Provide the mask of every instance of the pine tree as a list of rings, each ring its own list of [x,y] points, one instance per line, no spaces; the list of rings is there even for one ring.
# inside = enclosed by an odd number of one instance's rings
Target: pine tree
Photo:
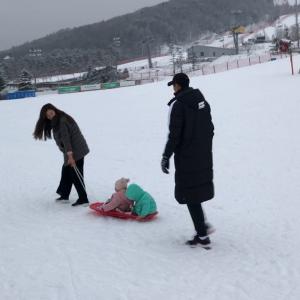
[[[0,73],[0,92],[6,87],[6,83],[4,79]]]
[[[7,75],[4,67],[1,63],[0,66],[0,93],[7,85],[8,80]]]
[[[30,73],[24,69],[21,74],[19,78],[19,81],[18,88],[20,91],[25,90],[32,90],[33,88],[31,81],[32,77]]]

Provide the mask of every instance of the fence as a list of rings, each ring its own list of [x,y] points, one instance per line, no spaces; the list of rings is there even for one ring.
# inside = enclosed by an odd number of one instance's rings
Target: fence
[[[182,71],[192,76],[206,75],[218,73],[240,68],[268,62],[280,58],[285,58],[289,56],[286,54],[273,55],[269,53],[263,55],[257,56],[252,56],[222,63],[217,64],[209,63],[204,63],[193,66],[190,64],[185,65],[182,67]],[[165,79],[166,77],[170,77],[174,75],[173,69],[172,71],[169,65],[169,69],[163,70],[149,70],[145,72],[132,72],[130,75],[130,80],[153,80],[157,81]]]
[[[64,86],[58,87],[58,88],[57,92],[60,94],[64,94],[82,92],[98,90],[105,90],[118,88],[123,87],[128,87],[152,82],[155,80],[124,80],[126,81],[114,82],[110,82],[98,84],[85,85],[77,86]],[[53,91],[50,92],[53,93]],[[38,93],[41,94],[43,93]]]
[[[81,91],[81,87],[79,86],[63,86],[58,88],[58,92],[59,94],[72,93],[76,93]]]

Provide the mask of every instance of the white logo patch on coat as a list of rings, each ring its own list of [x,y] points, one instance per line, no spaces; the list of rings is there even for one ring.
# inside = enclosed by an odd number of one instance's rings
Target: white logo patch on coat
[[[204,101],[199,103],[198,104],[198,109],[200,110],[205,108],[205,102]]]

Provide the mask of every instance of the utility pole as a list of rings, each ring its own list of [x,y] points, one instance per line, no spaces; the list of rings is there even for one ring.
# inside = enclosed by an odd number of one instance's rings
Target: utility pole
[[[152,58],[151,47],[151,43],[155,40],[151,37],[149,36],[147,37],[143,40],[142,40],[141,44],[142,42],[143,48],[141,49],[144,49],[145,47],[146,51],[148,60],[149,69],[152,69],[153,67]]]
[[[172,43],[171,42],[169,46],[171,57],[171,61],[173,68],[173,75],[175,75],[176,71],[176,56],[175,45]]]
[[[298,14],[298,0],[295,0],[295,5],[296,21],[296,34],[297,42],[297,46],[298,50],[300,48],[299,43],[299,29]]]
[[[183,71],[183,53],[181,48],[179,47],[177,47],[177,63],[180,69],[181,74]]]
[[[148,41],[146,45],[147,50],[147,54],[148,58],[149,69],[152,69],[153,67],[151,52],[150,41]]]
[[[38,57],[39,59],[42,55],[42,50],[40,49],[30,49],[29,52],[29,56],[33,58],[34,67],[32,68],[33,72],[34,80],[34,87],[36,90],[37,86],[37,81],[38,65],[37,67]]]
[[[119,37],[115,37],[113,38],[112,47],[112,53],[113,51],[112,55],[114,56],[115,62],[111,64],[114,65],[115,65],[116,69],[118,68],[118,64],[120,59],[121,53],[121,38]]]
[[[240,33],[236,32],[236,28],[233,28],[232,31],[234,42],[235,47],[236,51],[236,54],[239,54],[239,34]]]
[[[192,65],[192,69],[194,72],[196,68],[197,58],[194,48],[194,46],[192,46],[189,59],[191,61]]]

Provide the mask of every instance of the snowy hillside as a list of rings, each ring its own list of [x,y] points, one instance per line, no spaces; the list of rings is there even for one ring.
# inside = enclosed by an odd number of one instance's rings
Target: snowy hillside
[[[297,0],[274,0],[274,3],[277,5],[285,5],[283,4],[295,5],[296,1]]]
[[[211,105],[216,130],[214,145],[216,198],[204,206],[209,220],[218,230],[212,237],[213,247],[211,251],[187,248],[183,243],[195,233],[186,208],[178,205],[173,198],[173,175],[167,176],[160,172],[160,160],[167,132],[167,102],[173,95],[164,82],[129,88],[64,95],[45,96],[30,100],[0,102],[0,138],[1,142],[0,153],[0,227],[0,300],[130,300],[134,299],[143,300],[165,299],[176,300],[298,300],[300,296],[300,254],[299,217],[300,139],[299,134],[300,122],[299,75],[291,77],[288,60],[284,59],[252,67],[192,79],[192,85],[201,89]],[[112,192],[114,180],[125,175],[140,184],[156,198],[160,214],[158,219],[150,223],[135,223],[97,217],[86,208],[54,203],[55,191],[59,180],[62,158],[54,142],[36,142],[31,138],[41,105],[50,102],[72,115],[78,122],[92,150],[86,160],[86,179],[90,201],[106,199]],[[300,58],[295,57],[296,62],[299,70]],[[72,201],[77,199],[73,193]]]
[[[265,22],[250,25],[246,27],[246,32],[239,35],[240,45],[240,54],[228,56],[224,55],[210,63],[206,62],[197,64],[199,69],[204,66],[213,65],[221,63],[232,62],[241,59],[249,58],[249,55],[258,58],[258,56],[265,55],[270,53],[270,49],[274,48],[274,46],[271,42],[276,35],[276,31],[285,28],[291,28],[296,22],[294,14],[280,16],[276,21],[271,23]],[[143,59],[119,64],[118,68],[121,72],[127,69],[130,74],[130,79],[151,79],[164,78],[168,75],[173,74],[173,68],[172,55],[168,54],[169,50],[168,46],[166,45],[162,48],[162,52],[166,54],[164,55],[152,58],[153,69],[149,71],[149,64],[148,59]],[[232,33],[228,31],[221,35],[210,33],[206,34],[199,40],[183,45],[175,45],[175,48],[181,49],[184,59],[187,59],[187,49],[194,45],[203,45],[224,48],[234,48],[234,43]],[[68,74],[38,78],[36,82],[53,82],[71,79],[75,79],[85,74],[85,72],[81,73]],[[267,43],[257,44],[253,44],[253,41],[259,36],[265,36]],[[192,68],[190,64],[185,64],[182,68],[186,71]],[[242,42],[246,43],[250,41],[251,46],[243,47]],[[176,56],[178,59],[178,52]]]
[[[263,22],[247,26],[244,33],[239,35],[240,45],[240,54],[238,55],[222,56],[210,63],[205,62],[199,64],[199,68],[203,66],[214,65],[229,62],[233,62],[242,59],[246,59],[250,56],[258,58],[258,56],[269,54],[274,45],[271,41],[276,37],[276,32],[285,28],[291,28],[296,22],[294,13],[290,15],[284,15],[279,17],[276,21],[271,23]],[[121,70],[128,69],[130,73],[131,78],[137,79],[141,78],[145,79],[150,77],[155,79],[158,77],[165,77],[166,74],[172,74],[173,68],[171,55],[167,55],[165,56],[153,58],[153,64],[154,68],[150,72],[148,65],[148,60],[146,59],[135,61],[117,66]],[[187,56],[187,49],[194,45],[203,45],[224,48],[234,48],[234,44],[233,37],[231,32],[226,32],[222,35],[214,34],[207,34],[197,41],[183,46],[176,46],[182,49],[185,58]],[[253,40],[260,36],[265,36],[267,43],[257,44],[253,43]],[[184,71],[191,69],[191,64],[187,64],[183,66]],[[243,47],[241,44],[249,42],[249,45]]]
[[[291,15],[284,15],[279,18],[272,24],[256,31],[256,32],[249,35],[245,38],[243,39],[246,41],[249,39],[254,38],[257,36],[263,36],[265,35],[267,40],[272,40],[275,36],[276,38],[276,31],[278,28],[282,28],[286,27],[288,28],[296,24],[296,22],[295,15],[293,14]]]
[[[240,35],[240,41],[246,42],[249,40],[254,39],[259,36],[265,36],[267,41],[272,41],[276,36],[276,30],[279,28],[290,27],[296,24],[295,14],[285,15],[279,17],[275,22],[269,23],[264,23],[251,25],[246,27],[246,32]],[[219,36],[210,41],[208,39],[205,43],[205,40],[199,41],[200,44],[204,44],[209,46],[229,48],[234,48],[234,44],[232,34],[228,32],[222,36]],[[252,52],[260,53],[262,48],[265,50],[270,46],[262,44],[263,45],[256,45],[252,50]]]

